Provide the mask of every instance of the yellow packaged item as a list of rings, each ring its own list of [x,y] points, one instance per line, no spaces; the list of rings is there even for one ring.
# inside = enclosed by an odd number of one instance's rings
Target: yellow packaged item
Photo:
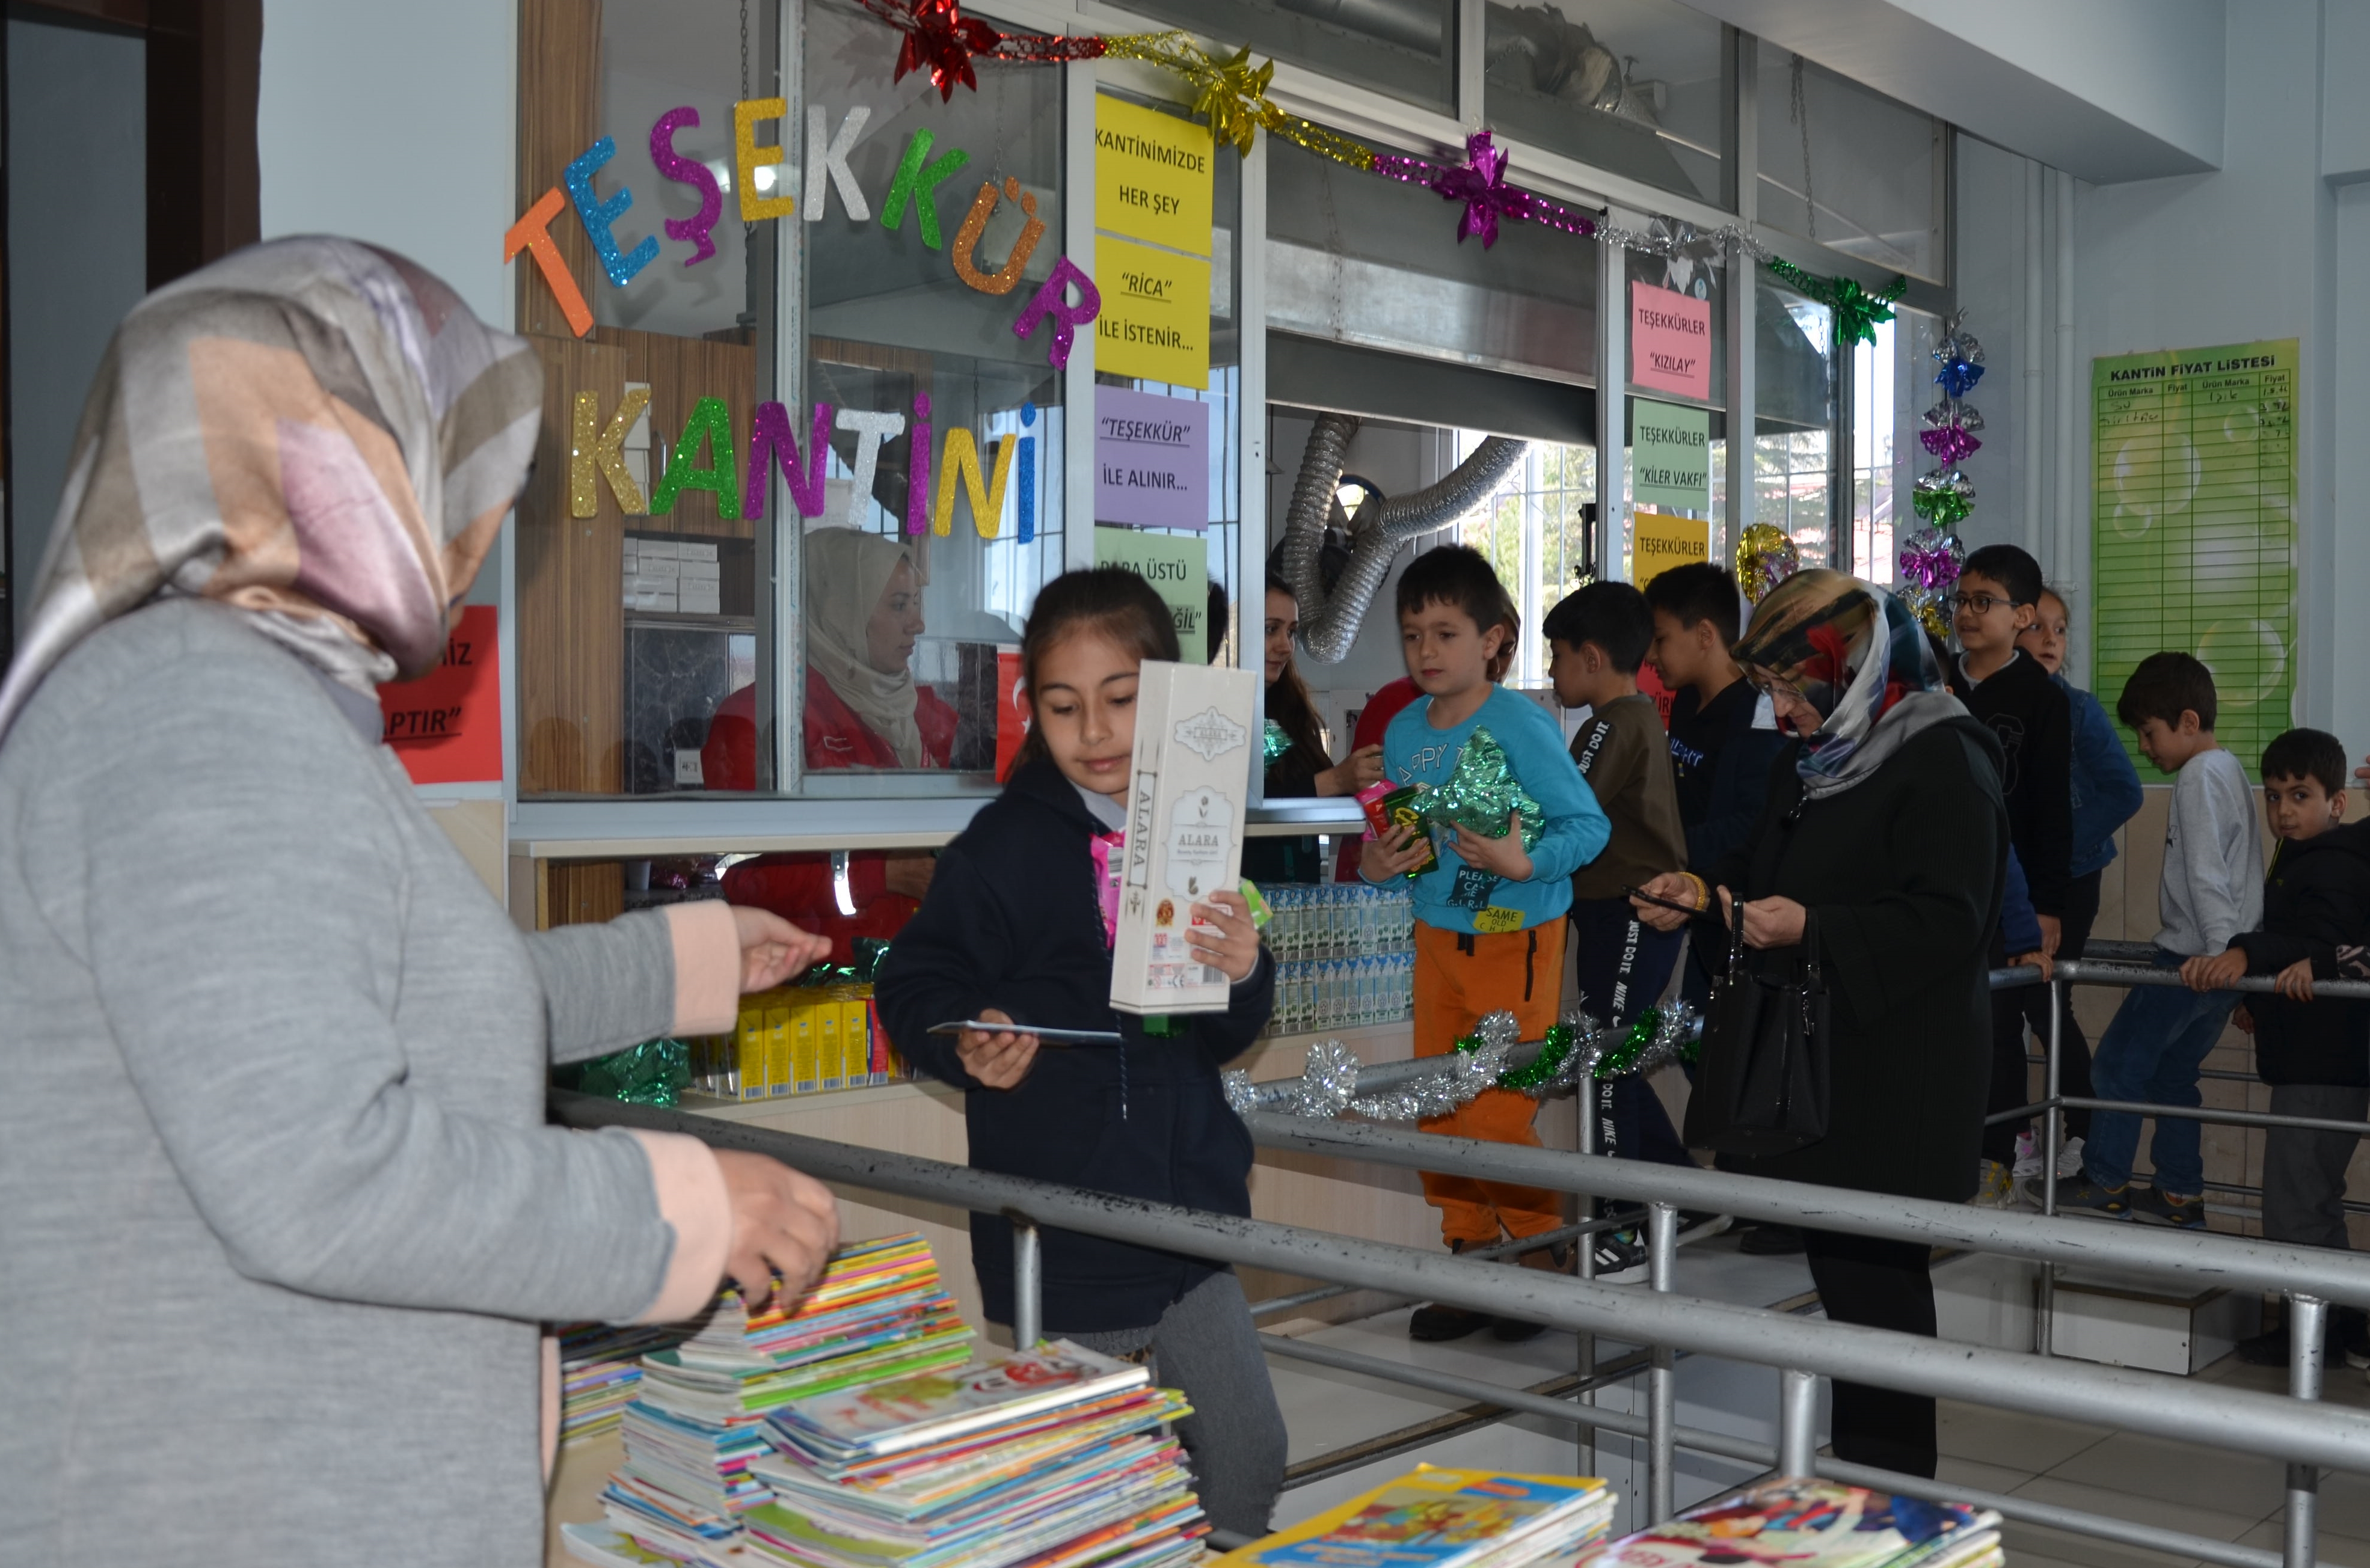
[[[770,1000],[766,1011],[766,1041],[764,1055],[764,1082],[759,1093],[749,1098],[772,1098],[790,1093],[795,1046],[795,1011],[785,999]]]
[[[870,1042],[869,1024],[869,1003],[861,996],[850,994],[840,1002],[843,1055],[845,1062],[844,1082],[849,1088],[872,1083]]]
[[[819,1083],[816,1009],[812,999],[802,997],[791,1012],[791,1050],[788,1077],[791,1081],[781,1093],[802,1094],[815,1093]]]
[[[816,1022],[817,1055],[817,1087],[821,1090],[836,1090],[844,1086],[844,1065],[842,1052],[842,1013],[837,1000],[825,994],[811,1004]]]

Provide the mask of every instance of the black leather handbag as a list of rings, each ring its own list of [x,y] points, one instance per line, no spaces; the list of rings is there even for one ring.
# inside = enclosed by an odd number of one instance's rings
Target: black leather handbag
[[[1803,943],[1792,976],[1781,984],[1757,975],[1748,962],[1743,938],[1743,901],[1734,904],[1726,970],[1714,987],[1703,1035],[1697,1074],[1688,1104],[1684,1139],[1688,1146],[1744,1157],[1784,1153],[1818,1141],[1827,1133],[1830,1107],[1830,1008],[1817,957],[1815,914],[1806,917]]]

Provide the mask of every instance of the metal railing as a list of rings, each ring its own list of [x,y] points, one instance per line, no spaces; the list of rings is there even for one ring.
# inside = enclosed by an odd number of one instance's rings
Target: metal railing
[[[1575,1333],[1589,1349],[1599,1335],[1648,1348],[1625,1372],[1582,1366],[1577,1402],[1302,1344],[1297,1357],[1484,1401],[1512,1413],[1537,1415],[1644,1441],[1647,1460],[1646,1511],[1656,1521],[1672,1514],[1678,1448],[1919,1496],[1996,1507],[2005,1516],[2238,1568],[2301,1568],[2314,1562],[2318,1466],[2370,1471],[2370,1413],[2317,1404],[2322,1301],[2370,1302],[2370,1258],[2219,1235],[2161,1233],[1942,1204],[1255,1111],[1244,1118],[1260,1144],[1637,1201],[1646,1205],[1651,1276],[1642,1289],[1102,1194],[616,1101],[554,1093],[553,1118],[573,1127],[624,1126],[690,1133],[714,1145],[767,1153],[825,1181],[1008,1217],[1015,1230],[1016,1336],[1038,1331],[1036,1233],[1043,1226],[1354,1288],[1405,1294]],[[2055,1262],[2087,1262],[2290,1294],[2299,1349],[2289,1398],[2221,1387],[2207,1391],[2159,1374],[2055,1360],[2036,1379],[2033,1356],[1675,1294],[1673,1276],[1680,1207]],[[1820,1376],[2126,1429],[2286,1461],[2290,1478],[2285,1554],[1847,1463],[1815,1453],[1815,1377]],[[1778,1443],[1774,1447],[1677,1425],[1674,1366],[1681,1352],[1758,1364],[1779,1371]],[[1641,1368],[1649,1375],[1643,1415],[1587,1404],[1589,1392]]]

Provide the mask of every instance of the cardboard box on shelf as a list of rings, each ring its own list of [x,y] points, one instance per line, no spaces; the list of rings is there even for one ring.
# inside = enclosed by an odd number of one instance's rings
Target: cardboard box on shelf
[[[1142,666],[1131,777],[1126,848],[1113,952],[1112,1007],[1124,1013],[1149,1014],[1224,1011],[1230,985],[1224,973],[1198,962],[1188,944],[1191,905],[1237,886],[1250,771],[1260,753],[1252,739],[1258,681],[1248,670],[1147,660]]]

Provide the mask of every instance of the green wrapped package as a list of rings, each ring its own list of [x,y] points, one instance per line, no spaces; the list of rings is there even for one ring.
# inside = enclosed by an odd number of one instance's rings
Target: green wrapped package
[[[1544,829],[1544,813],[1538,803],[1524,790],[1502,747],[1486,727],[1476,727],[1447,779],[1427,793],[1421,814],[1444,828],[1464,829],[1494,839],[1506,835],[1509,817],[1519,810],[1523,845],[1526,853],[1535,848]]]
[[[679,1093],[690,1082],[689,1048],[682,1042],[669,1037],[648,1041],[582,1065],[576,1086],[583,1093],[635,1104],[671,1108],[676,1105]]]

